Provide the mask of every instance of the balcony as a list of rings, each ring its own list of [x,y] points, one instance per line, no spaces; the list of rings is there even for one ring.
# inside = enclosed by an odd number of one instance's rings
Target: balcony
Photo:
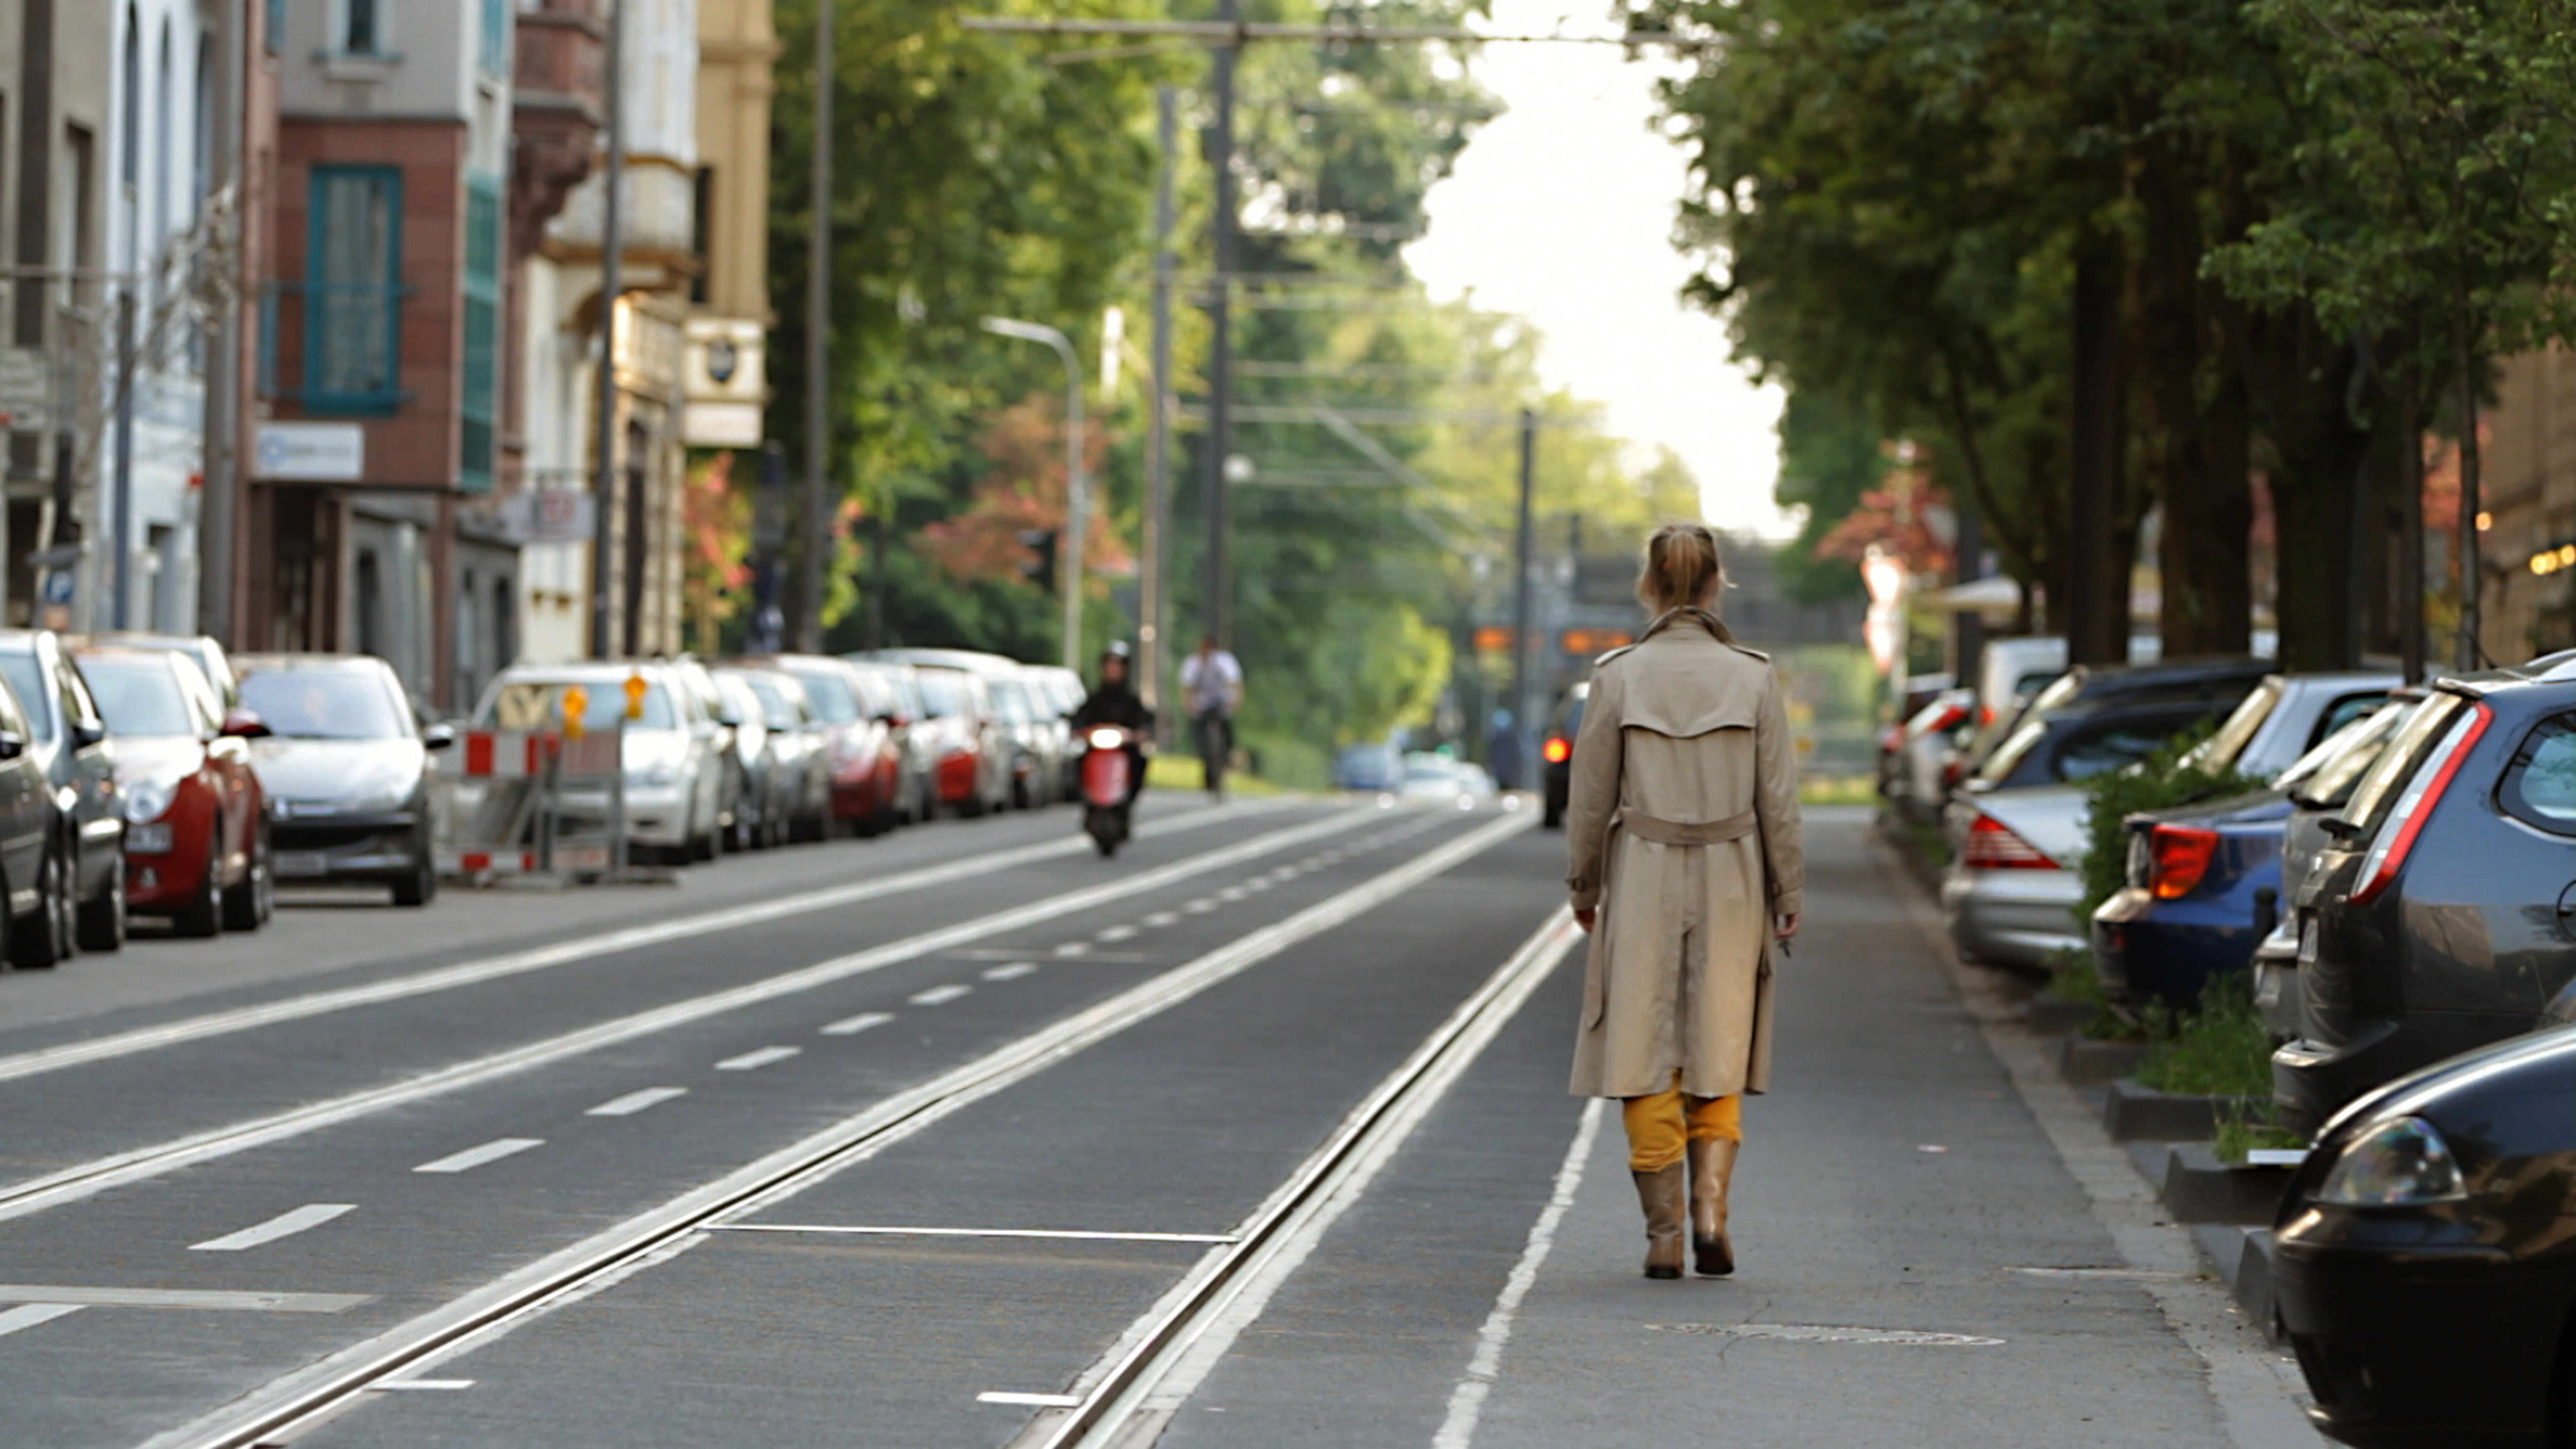
[[[513,132],[516,153],[508,212],[512,255],[527,256],[544,241],[547,225],[562,209],[566,199],[592,170],[604,115],[605,51],[604,0],[547,0],[535,9],[524,9],[517,16],[513,103]]]

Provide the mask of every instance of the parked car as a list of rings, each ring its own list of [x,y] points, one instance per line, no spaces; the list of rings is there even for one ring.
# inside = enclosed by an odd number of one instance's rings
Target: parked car
[[[228,653],[219,642],[210,636],[123,631],[95,635],[81,643],[173,652],[189,658],[211,683],[227,716],[241,710],[239,682]]]
[[[585,698],[581,715],[586,732],[619,732],[625,832],[631,853],[677,861],[713,858],[720,850],[722,790],[726,765],[697,700],[665,664],[604,661],[550,665],[520,664],[505,669],[488,687],[473,716],[477,729],[526,730],[561,728],[570,689],[578,686]],[[562,792],[561,820],[575,831],[605,830],[612,803],[606,786],[568,784]],[[643,681],[636,702],[638,717],[627,718],[629,679]]]
[[[1542,781],[1542,828],[1561,829],[1570,794],[1570,768],[1574,744],[1580,730],[1590,686],[1587,680],[1570,686],[1552,711],[1541,745]]]
[[[898,821],[901,758],[889,702],[870,688],[867,680],[844,660],[822,655],[784,654],[753,662],[784,671],[798,680],[825,729],[826,753],[831,772],[831,817],[835,825],[863,834],[876,834]]]
[[[2304,764],[2301,781],[2323,762],[2309,757],[2329,736],[2386,705],[2397,675],[2348,672],[2267,677],[2184,762],[2212,772],[2231,770],[2271,784],[2250,794],[2129,816],[2124,885],[2094,912],[2090,932],[2099,981],[2115,1002],[2155,1000],[2183,1008],[2196,1003],[2212,976],[2249,969],[2255,948],[2275,928],[2282,913],[2280,855],[2283,828],[2292,812],[2289,772]]]
[[[2314,1400],[2307,1415],[2320,1430],[2347,1443],[2389,1449],[2449,1449],[2465,1445],[2566,1445],[2576,1410],[2576,1236],[2569,1227],[2576,1200],[2576,1029],[2562,1028],[2451,1058],[2364,1096],[2328,1126],[2288,1186],[2275,1225],[2271,1279],[2282,1323]]]
[[[733,664],[717,670],[719,684],[734,680],[754,698],[763,732],[762,821],[771,830],[771,843],[823,840],[830,828],[832,779],[827,725],[813,710],[803,685],[786,671]]]
[[[28,748],[34,729],[12,689],[0,689],[0,955],[20,969],[46,969],[60,964],[74,951],[73,926],[74,909],[69,872],[52,847],[57,820],[48,779]]]
[[[701,841],[694,851],[699,860],[713,859],[725,849],[744,844],[743,818],[750,789],[750,768],[737,735],[738,721],[716,684],[711,671],[696,659],[684,656],[664,662],[671,681],[684,703],[683,714],[692,732],[706,738],[719,761],[717,823],[711,838]]]
[[[2058,954],[2085,946],[2084,924],[2073,915],[2084,897],[2080,868],[2088,846],[2086,780],[2140,762],[2175,736],[2234,707],[2263,677],[2255,660],[2097,669],[2079,667],[2040,693],[2003,743],[1950,798],[1944,817],[1952,856],[1940,891],[1954,942],[1964,957],[2004,966],[2043,968]]]
[[[269,733],[251,742],[251,764],[270,809],[271,869],[276,881],[378,882],[389,886],[396,905],[424,906],[435,894],[438,877],[433,845],[438,828],[429,754],[453,743],[453,733],[442,726],[421,727],[400,681],[386,661],[368,655],[258,654],[235,657],[244,707]]]
[[[2356,787],[2426,695],[2418,688],[2395,691],[2388,706],[2343,732],[2349,743],[2308,777],[2289,787],[2291,811],[2282,828],[2278,921],[2257,948],[2253,959],[2255,1004],[2275,1045],[2294,1039],[2301,1030],[2301,986],[2298,973],[2298,932],[2296,906],[2318,858],[2330,842],[2324,823],[2346,807]]]
[[[125,806],[114,773],[114,749],[94,698],[58,636],[46,631],[0,630],[0,672],[21,703],[28,723],[27,752],[48,781],[47,798],[53,803],[52,850],[62,859],[77,902],[73,931],[78,949],[107,952],[121,948],[126,930]]]
[[[779,759],[794,722],[783,719],[775,726],[757,694],[738,671],[719,666],[709,671],[733,735],[733,752],[744,774],[742,793],[734,815],[730,845],[738,850],[764,849],[787,843],[798,781],[788,780]]]
[[[937,812],[936,772],[941,729],[927,718],[927,707],[912,665],[880,660],[851,660],[865,697],[877,703],[894,751],[896,782],[893,792],[898,820],[908,824],[926,822]]]
[[[1414,752],[1403,756],[1403,778],[1398,793],[1403,799],[1472,809],[1493,802],[1497,794],[1493,778],[1480,766],[1435,752]]]
[[[1024,672],[988,674],[983,681],[1014,748],[1011,775],[1012,806],[1022,809],[1038,808],[1063,799],[1063,787],[1072,751],[1071,735],[1061,711],[1056,710],[1034,681]]]
[[[1335,789],[1367,793],[1391,792],[1402,783],[1403,754],[1394,744],[1381,742],[1346,745],[1336,756],[1333,776]]]
[[[1956,760],[1976,714],[1973,692],[1955,688],[1936,695],[1896,728],[1890,758],[1895,777],[1881,788],[1901,816],[1920,822],[1938,821],[1949,791],[1957,782]]]
[[[253,931],[270,920],[274,902],[270,821],[265,796],[251,761],[249,741],[268,735],[268,726],[244,712],[226,719],[213,685],[188,658],[170,651],[106,646],[78,650],[76,661],[113,741],[116,785],[125,809],[124,866],[126,907],[134,913],[166,917],[181,936],[211,937],[223,930]]]
[[[2313,1134],[2346,1103],[2384,1082],[2449,1056],[2535,1029],[2551,999],[2575,979],[2576,837],[2576,651],[2515,668],[2441,681],[2407,722],[2326,829],[2333,838],[2299,897],[2302,1035],[2273,1054],[2274,1101],[2285,1126]]]
[[[1090,692],[1081,674],[1061,666],[1030,666],[1024,674],[1062,732],[1062,775],[1058,798],[1068,801],[1079,799],[1079,771],[1082,751],[1076,746],[1069,720]]]
[[[996,715],[979,673],[959,668],[915,663],[914,676],[921,691],[927,720],[934,722],[937,733],[936,797],[942,808],[971,817],[1007,807],[1010,799],[1011,745]]]

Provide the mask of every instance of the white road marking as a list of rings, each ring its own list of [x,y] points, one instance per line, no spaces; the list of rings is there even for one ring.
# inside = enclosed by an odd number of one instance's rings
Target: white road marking
[[[369,1300],[372,1295],[208,1290],[184,1290],[48,1285],[0,1285],[0,1302],[36,1303],[226,1311],[256,1311],[302,1313],[336,1313]]]
[[[60,1303],[30,1303],[0,1312],[0,1336],[4,1336],[51,1321],[77,1311],[84,1305]]]
[[[417,1166],[412,1170],[416,1173],[457,1174],[543,1145],[543,1139],[532,1139],[508,1137],[481,1144]]]
[[[716,1062],[715,1069],[725,1071],[750,1071],[800,1054],[803,1048],[783,1045],[771,1045]]]
[[[830,1023],[820,1029],[822,1034],[837,1036],[854,1035],[891,1022],[896,1019],[893,1014],[882,1012],[867,1012]]]
[[[1106,927],[1095,933],[1095,940],[1106,943],[1113,943],[1131,939],[1140,934],[1140,927],[1130,924],[1119,924]]]
[[[973,988],[961,983],[949,983],[924,990],[908,998],[909,1003],[920,1006],[938,1006],[970,994]]]
[[[1525,816],[1506,817],[1431,848],[1354,887],[1233,940],[1127,990],[949,1070],[494,1279],[304,1368],[287,1373],[162,1436],[180,1444],[234,1435],[297,1406],[420,1361],[423,1347],[465,1332],[480,1347],[541,1316],[548,1306],[567,1302],[663,1262],[712,1237],[705,1229],[710,1213],[756,1214],[831,1177],[808,1170],[828,1156],[835,1172],[862,1162],[1102,1041],[1195,998],[1310,938],[1332,931],[1497,845],[1534,823]],[[569,1283],[576,1285],[559,1297],[535,1302]],[[648,1241],[659,1246],[626,1258]]]
[[[1237,885],[1225,888],[1217,893],[1217,900],[1230,903],[1244,901],[1251,892],[1246,886]]]
[[[1151,913],[1142,918],[1142,925],[1151,928],[1164,928],[1177,923],[1183,918],[1178,911],[1165,910]]]
[[[1022,978],[1035,973],[1039,968],[1034,962],[1017,962],[990,968],[980,973],[982,979],[991,982],[1005,982]]]
[[[720,934],[743,927],[882,897],[908,894],[930,886],[985,877],[996,871],[1092,849],[1087,839],[1078,836],[971,856],[914,871],[601,933],[586,932],[577,939],[354,987],[300,994],[283,1000],[214,1013],[0,1058],[0,1081],[79,1064],[358,1007],[417,996],[667,942]],[[1293,802],[1281,801],[1211,807],[1156,821],[1157,835],[1201,828],[1246,814],[1268,813]],[[1220,851],[1178,872],[1183,876],[1212,868],[1215,856],[1241,858],[1258,840]],[[1124,880],[1111,894],[1133,894],[1164,870]],[[1273,837],[1269,849],[1286,843]],[[1347,824],[1338,813],[1328,819]]]
[[[1088,954],[1091,946],[1086,942],[1070,942],[1055,947],[1053,954],[1062,957],[1076,957]]]
[[[1791,1342],[1912,1346],[2005,1346],[2006,1339],[1935,1331],[1836,1326],[1747,1323],[1671,1323],[1642,1325],[1650,1330],[1702,1335],[1753,1338]]]
[[[687,1089],[679,1087],[651,1087],[628,1093],[589,1109],[584,1115],[619,1117],[633,1115],[663,1102],[685,1095]]]
[[[1605,1112],[1606,1098],[1588,1101],[1580,1117],[1576,1133],[1556,1175],[1550,1199],[1532,1225],[1522,1253],[1480,1331],[1478,1347],[1463,1378],[1453,1391],[1444,1421],[1434,1438],[1434,1449],[1468,1449],[1483,1406],[1498,1376],[1500,1359],[1512,1333],[1517,1314],[1553,1246],[1559,1226],[1572,1207]]]
[[[190,1251],[241,1251],[298,1233],[334,1219],[355,1209],[355,1204],[313,1203],[296,1208],[264,1222],[215,1238],[191,1245]]]
[[[1259,892],[1269,890],[1274,882],[1269,878],[1265,876],[1254,878],[1245,882],[1243,889],[1249,892]]]
[[[1219,903],[1215,899],[1208,897],[1201,897],[1186,903],[1182,909],[1189,914],[1204,914],[1217,909]]]
[[[462,1391],[474,1386],[477,1381],[470,1379],[413,1379],[409,1380],[381,1381],[368,1386],[371,1391]]]
[[[946,1227],[825,1225],[740,1223],[711,1225],[709,1231],[878,1236],[906,1236],[1212,1244],[1224,1244],[1240,1241],[1234,1235],[1037,1229],[998,1229]]]
[[[1077,1407],[1083,1402],[1078,1396],[1059,1394],[1025,1393],[995,1391],[979,1392],[978,1403],[1017,1406],[1044,1407]]]

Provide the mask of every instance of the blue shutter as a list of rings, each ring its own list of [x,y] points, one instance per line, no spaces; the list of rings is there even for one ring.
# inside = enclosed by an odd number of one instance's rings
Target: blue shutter
[[[305,320],[304,403],[308,411],[381,414],[393,411],[403,399],[399,376],[400,348],[402,177],[399,168],[371,166],[316,166],[310,171]]]
[[[502,216],[501,182],[495,176],[471,175],[468,179],[463,297],[463,352],[460,385],[460,489],[471,493],[491,491],[496,459],[496,415],[499,371],[500,264]]]

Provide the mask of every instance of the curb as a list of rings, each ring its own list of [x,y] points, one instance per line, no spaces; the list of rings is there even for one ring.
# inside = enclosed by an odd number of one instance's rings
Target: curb
[[[2220,1117],[2231,1107],[2244,1112],[2256,1105],[2249,1099],[2170,1093],[2142,1086],[2133,1078],[2123,1077],[2109,1083],[2103,1114],[2104,1126],[2115,1141],[2207,1142],[2214,1137]]]

